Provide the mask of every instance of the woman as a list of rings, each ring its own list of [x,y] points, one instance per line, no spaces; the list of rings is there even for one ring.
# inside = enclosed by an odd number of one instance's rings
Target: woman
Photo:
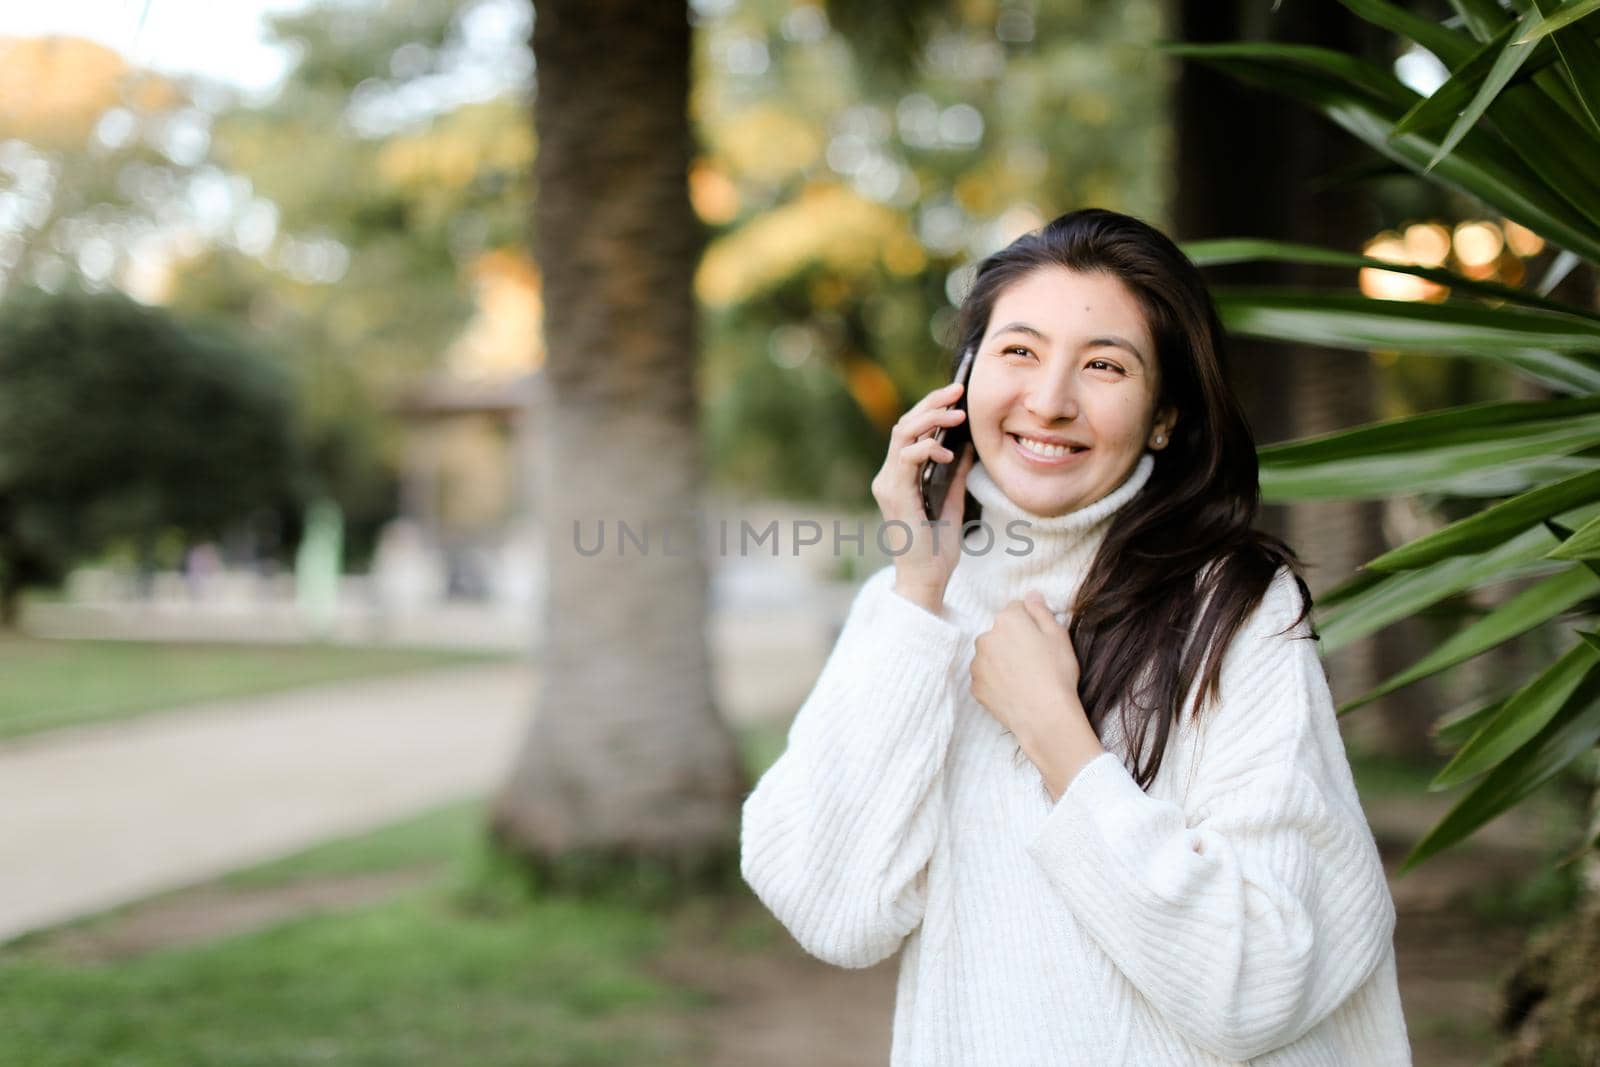
[[[1136,219],[1099,209],[1067,214],[983,261],[958,318],[959,351],[978,346],[962,411],[959,384],[930,393],[899,421],[872,490],[884,516],[918,532],[906,550],[864,584],[817,684],[792,725],[786,749],[744,803],[741,869],[748,884],[809,952],[841,967],[867,967],[903,948],[892,1033],[894,1067],[1253,1064],[1377,1067],[1411,1062],[1396,980],[1393,902],[1352,779],[1308,616],[1310,597],[1291,549],[1251,526],[1259,501],[1255,444],[1224,376],[1221,327],[1197,269],[1168,238]],[[928,460],[959,465],[938,526],[925,522],[918,496],[918,469]],[[929,434],[969,419],[973,449],[957,457]],[[967,494],[982,510],[956,542]]]

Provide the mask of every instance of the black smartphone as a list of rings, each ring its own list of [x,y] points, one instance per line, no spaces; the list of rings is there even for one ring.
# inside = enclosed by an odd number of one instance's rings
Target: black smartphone
[[[925,462],[920,471],[921,496],[925,515],[929,521],[936,521],[942,512],[956,469],[963,457],[963,450],[971,444],[968,419],[953,426],[935,428],[933,438],[953,453],[954,459],[947,463],[932,459]],[[952,379],[965,387],[953,408],[966,411],[967,386],[977,350],[975,346],[966,350]]]

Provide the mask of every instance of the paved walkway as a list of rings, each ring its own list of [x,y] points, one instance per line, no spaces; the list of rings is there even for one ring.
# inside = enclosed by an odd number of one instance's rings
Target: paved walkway
[[[533,671],[525,665],[471,667],[291,691],[22,739],[0,747],[0,854],[0,940],[282,855],[325,839],[373,828],[436,805],[481,793],[503,774],[529,714]]]
[[[0,940],[287,854],[323,840],[371,829],[451,801],[487,793],[504,778],[532,713],[537,670],[524,663],[454,667],[206,704],[99,725],[53,731],[0,744]],[[729,720],[742,723],[793,714],[813,684],[833,637],[822,622],[747,618],[718,620],[714,638],[719,702]]]

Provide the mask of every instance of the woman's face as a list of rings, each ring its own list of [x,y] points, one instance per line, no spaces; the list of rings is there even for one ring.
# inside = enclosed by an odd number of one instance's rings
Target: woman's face
[[[1095,502],[1118,487],[1146,449],[1159,450],[1171,442],[1176,414],[1155,409],[1161,379],[1154,342],[1135,295],[1114,275],[1045,266],[1015,281],[997,297],[975,360],[967,393],[968,417],[975,450],[993,480],[1016,505],[1041,516],[1056,517]],[[1061,454],[1048,443],[1069,443],[1074,448]],[[1045,454],[1027,445],[1045,443]]]

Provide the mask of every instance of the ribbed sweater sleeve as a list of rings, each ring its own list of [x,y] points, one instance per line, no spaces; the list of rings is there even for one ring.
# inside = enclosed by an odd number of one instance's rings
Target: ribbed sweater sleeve
[[[892,565],[871,576],[855,598],[836,644],[790,729],[785,751],[760,779],[742,806],[741,871],[756,895],[808,952],[829,963],[848,968],[867,967],[891,955],[924,917],[927,864],[940,831],[945,758],[954,725],[952,688],[962,634],[958,626],[894,592]]]
[[[1068,908],[1128,979],[1170,1023],[1196,1044],[1229,1060],[1247,1060],[1294,1041],[1330,1015],[1375,971],[1390,947],[1396,915],[1376,847],[1352,785],[1327,680],[1306,621],[1283,634],[1299,611],[1299,592],[1286,570],[1280,569],[1266,596],[1235,637],[1224,659],[1220,700],[1201,715],[1199,759],[1183,806],[1141,791],[1119,757],[1107,752],[1084,764],[1027,847]]]

